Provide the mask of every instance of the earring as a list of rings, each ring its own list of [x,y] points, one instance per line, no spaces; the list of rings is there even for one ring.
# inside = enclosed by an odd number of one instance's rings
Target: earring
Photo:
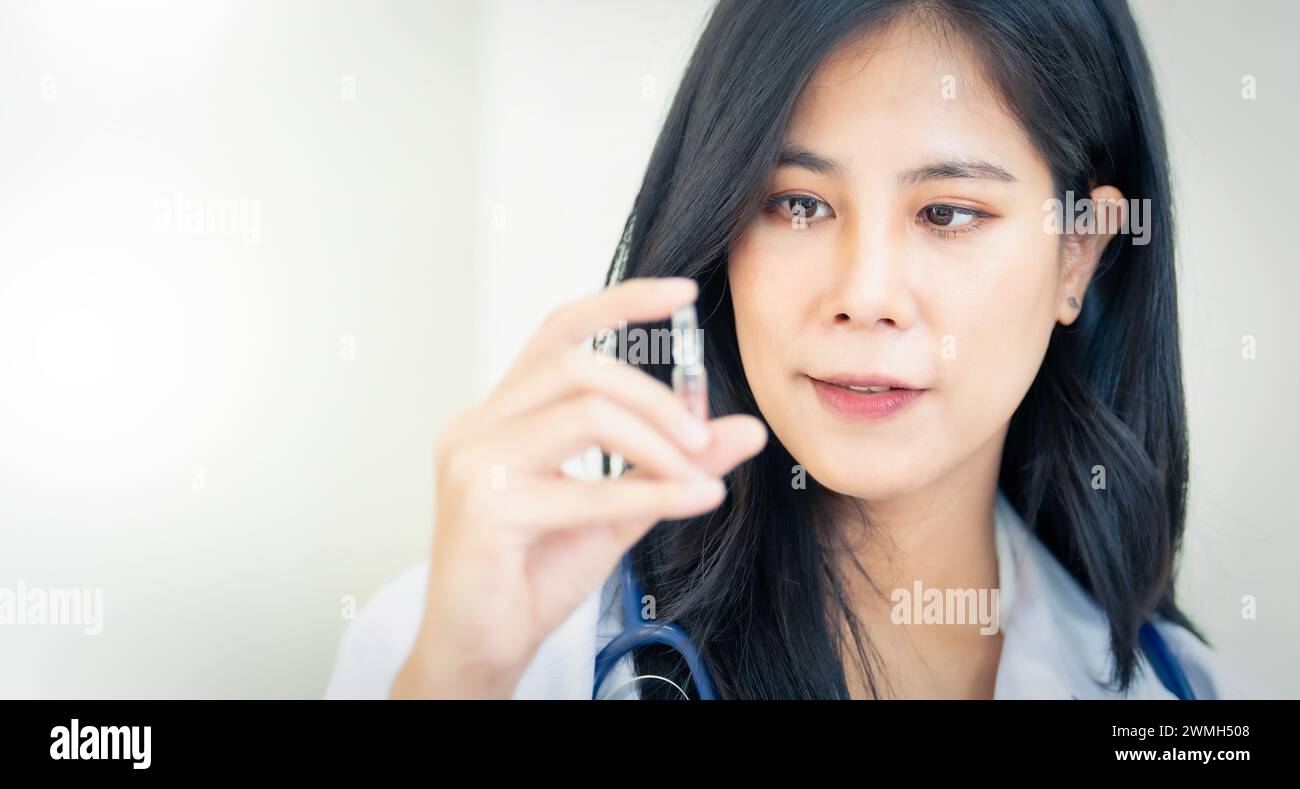
[[[1073,308],[1078,309],[1080,305],[1076,298],[1074,296],[1070,296],[1067,300],[1067,303]]]

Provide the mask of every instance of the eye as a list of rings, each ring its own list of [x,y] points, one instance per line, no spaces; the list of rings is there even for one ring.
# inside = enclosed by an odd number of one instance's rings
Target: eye
[[[947,237],[975,230],[992,215],[981,210],[946,204],[931,204],[922,209],[917,216],[917,222],[925,225],[926,229],[941,236]]]
[[[775,213],[779,218],[789,222],[794,226],[799,226],[800,220],[811,221],[816,219],[831,218],[835,216],[833,209],[824,201],[812,196],[804,194],[786,194],[769,197],[764,204],[764,210]]]

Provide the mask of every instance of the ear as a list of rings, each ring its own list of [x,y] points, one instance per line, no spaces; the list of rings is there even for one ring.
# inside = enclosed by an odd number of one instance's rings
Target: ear
[[[1058,287],[1058,323],[1071,326],[1081,312],[1085,294],[1107,245],[1125,223],[1127,206],[1123,194],[1115,186],[1098,186],[1090,195],[1091,204],[1077,218],[1073,227],[1068,224],[1072,217],[1066,217],[1067,223],[1063,246]]]

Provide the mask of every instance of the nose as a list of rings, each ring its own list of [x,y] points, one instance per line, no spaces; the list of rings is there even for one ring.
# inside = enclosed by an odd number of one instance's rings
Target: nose
[[[833,325],[906,330],[915,323],[918,309],[908,264],[905,235],[885,221],[871,222],[870,226],[859,217],[845,223],[837,242],[832,278],[829,284],[825,314]]]

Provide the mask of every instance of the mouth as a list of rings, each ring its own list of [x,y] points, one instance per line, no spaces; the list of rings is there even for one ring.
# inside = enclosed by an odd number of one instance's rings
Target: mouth
[[[874,421],[884,419],[902,411],[916,401],[927,389],[914,386],[902,380],[889,377],[872,375],[868,377],[848,377],[838,376],[824,380],[808,376],[823,406],[834,415],[852,421]]]

